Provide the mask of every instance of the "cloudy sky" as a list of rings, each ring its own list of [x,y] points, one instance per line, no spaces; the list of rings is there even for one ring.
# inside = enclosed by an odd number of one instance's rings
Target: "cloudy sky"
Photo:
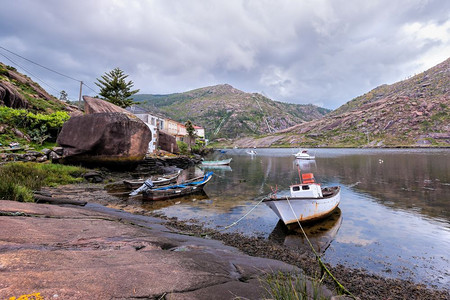
[[[162,94],[180,92],[202,87],[226,83],[246,92],[257,92],[279,101],[304,104],[309,103],[333,109],[381,84],[390,84],[426,70],[450,57],[450,0],[308,0],[276,1],[212,0],[206,1],[188,0],[3,0],[0,15],[0,55],[0,61],[13,66],[41,84],[47,91],[58,96],[61,90],[67,91],[70,99],[78,99],[79,85],[75,79],[84,81],[83,94],[94,96],[98,93],[95,79],[116,67],[121,68],[141,93]],[[16,54],[74,79],[58,75],[25,60]]]

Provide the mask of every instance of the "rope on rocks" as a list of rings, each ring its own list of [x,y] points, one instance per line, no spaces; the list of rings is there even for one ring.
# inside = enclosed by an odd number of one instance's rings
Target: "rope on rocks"
[[[332,279],[339,288],[348,295],[355,299],[357,299],[354,295],[343,286],[334,276],[331,272],[326,266],[322,260],[320,255],[317,252],[310,241],[301,224],[290,202],[288,197],[286,197],[286,199],[294,216],[295,217],[300,228],[305,238],[312,250],[317,259],[322,270],[332,278]]]

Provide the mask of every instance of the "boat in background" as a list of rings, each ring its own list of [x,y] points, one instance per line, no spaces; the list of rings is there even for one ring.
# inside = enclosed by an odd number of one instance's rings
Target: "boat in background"
[[[142,192],[143,198],[145,200],[149,200],[153,201],[169,199],[202,192],[204,187],[210,180],[212,178],[213,172],[208,172],[203,176],[197,177],[183,182],[178,184],[166,186],[158,188],[151,188],[147,189]]]
[[[258,153],[254,150],[247,150],[246,153],[251,155],[255,155]]]
[[[230,159],[221,160],[209,161],[202,161],[201,164],[203,166],[220,166],[229,165],[232,160],[232,158],[228,158]]]
[[[296,153],[292,155],[294,155],[296,159],[310,160],[314,160],[315,158],[315,156],[309,155],[306,149],[302,149],[304,150],[300,150]]]
[[[273,193],[263,201],[266,205],[270,207],[284,223],[286,226],[294,226],[299,222],[310,222],[322,219],[329,215],[340,204],[340,186],[329,187],[321,188],[320,184],[316,183],[312,173],[301,174],[301,182],[290,186],[290,195],[282,196]]]

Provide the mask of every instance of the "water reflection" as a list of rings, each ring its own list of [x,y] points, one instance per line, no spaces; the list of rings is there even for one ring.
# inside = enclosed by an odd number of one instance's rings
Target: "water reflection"
[[[219,165],[215,166],[201,165],[200,168],[206,170],[226,171],[232,171],[232,168],[228,165]]]
[[[304,225],[303,228],[311,243],[318,253],[323,254],[335,238],[341,226],[342,218],[341,210],[338,207],[328,218],[316,223]],[[290,229],[281,221],[279,221],[271,233],[268,238],[273,241],[286,246],[290,248],[302,251],[307,251],[311,249],[305,238],[300,228]]]
[[[142,203],[142,208],[152,211],[161,209],[182,204],[186,205],[193,204],[204,204],[209,202],[209,198],[207,194],[203,191],[194,194],[188,195],[181,197],[166,200],[158,201],[146,201]]]
[[[257,149],[258,154],[252,157],[243,149],[229,149],[225,156],[233,158],[229,169],[215,169],[213,179],[204,188],[208,198],[183,201],[176,199],[168,205],[143,203],[129,197],[128,202],[140,204],[146,209],[184,220],[197,219],[212,227],[229,225],[240,218],[264,196],[276,188],[280,192],[287,191],[290,185],[299,182],[298,169],[314,173],[316,180],[325,186],[340,185],[342,189],[339,215],[325,220],[323,224],[308,229],[316,248],[322,252],[328,248],[324,255],[325,260],[332,264],[344,264],[351,267],[362,268],[387,276],[405,278],[442,287],[450,285],[450,263],[447,256],[450,244],[450,150],[385,150],[353,149],[318,149],[314,151],[316,161],[297,161],[291,154],[297,149]],[[268,238],[303,252],[304,241],[299,233],[285,232],[277,226],[278,218],[266,205],[260,205],[243,220],[229,230],[247,235]],[[203,172],[196,167],[184,172],[186,176],[194,177]]]

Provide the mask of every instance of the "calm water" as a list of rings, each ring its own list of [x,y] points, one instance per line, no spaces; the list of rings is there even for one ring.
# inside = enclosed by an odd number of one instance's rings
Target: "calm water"
[[[340,208],[327,220],[305,228],[316,248],[323,253],[326,262],[364,269],[383,276],[407,279],[450,290],[450,150],[368,150],[346,149],[322,149],[310,150],[316,157],[315,161],[296,161],[292,155],[298,149],[257,149],[258,154],[252,158],[242,149],[234,149],[222,154],[216,153],[208,159],[234,158],[229,168],[209,169],[215,172],[213,179],[205,188],[205,195],[154,203],[142,203],[144,208],[184,220],[195,219],[211,227],[230,225],[247,212],[265,195],[277,186],[279,191],[287,190],[290,184],[298,182],[297,164],[305,171],[314,172],[317,181],[324,185],[340,185],[342,189]],[[266,238],[301,251],[308,250],[300,234],[286,231],[274,213],[262,203],[247,217],[227,231]],[[192,173],[200,170],[188,170]]]

